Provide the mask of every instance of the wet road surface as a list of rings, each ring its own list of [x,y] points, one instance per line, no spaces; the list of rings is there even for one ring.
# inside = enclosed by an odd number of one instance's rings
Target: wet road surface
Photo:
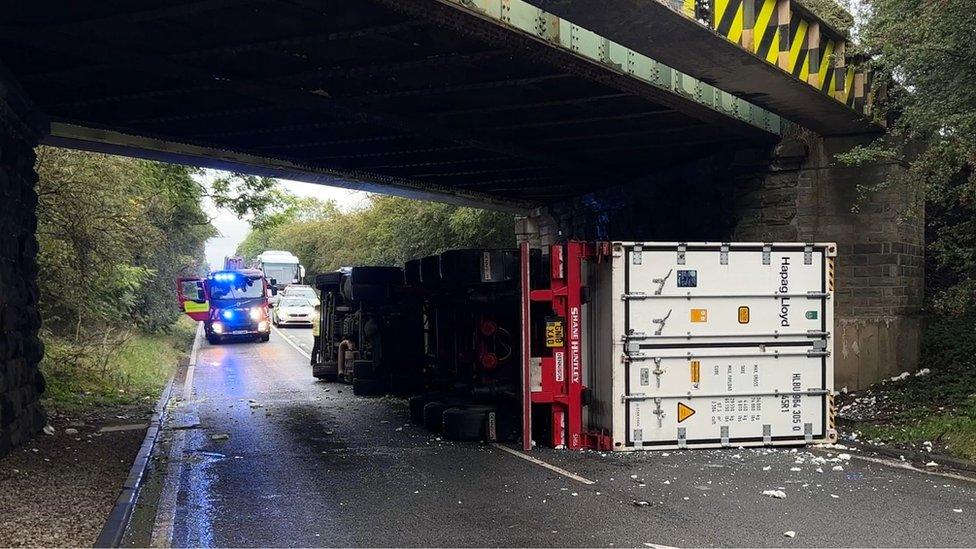
[[[488,445],[444,442],[409,423],[405,401],[354,397],[349,386],[315,381],[306,358],[296,348],[311,348],[311,332],[305,328],[275,331],[270,342],[200,346],[188,400],[172,410],[167,428],[175,444],[162,494],[156,520],[153,544],[179,546],[682,546],[976,546],[976,483],[869,463],[838,449],[733,450],[607,455],[538,449],[533,456],[595,482],[586,484]],[[783,490],[785,500],[762,495],[764,490]]]

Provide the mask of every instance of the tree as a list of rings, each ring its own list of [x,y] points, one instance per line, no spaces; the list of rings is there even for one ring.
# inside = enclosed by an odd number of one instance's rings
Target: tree
[[[288,198],[261,221],[252,224],[252,230],[237,249],[237,254],[252,258],[266,249],[282,249],[290,251],[300,257],[310,276],[344,266],[367,265],[401,265],[407,260],[438,253],[450,248],[478,247],[493,248],[515,246],[513,215],[498,212],[387,196],[372,195],[366,208],[343,212],[333,202]]]
[[[919,196],[917,208],[905,215],[921,215],[925,207],[927,251],[927,287],[933,303],[939,309],[959,314],[972,309],[976,301],[976,131],[976,61],[972,45],[976,30],[976,0],[873,0],[870,5],[870,16],[863,30],[863,48],[874,56],[875,83],[890,82],[889,93],[877,107],[879,117],[889,122],[889,136],[840,157],[842,161],[853,164],[881,161],[896,162],[905,168],[879,186],[896,186]]]
[[[148,330],[159,330],[173,323],[179,314],[173,305],[173,281],[178,275],[200,273],[205,241],[216,233],[200,206],[201,189],[188,168],[110,156],[40,146],[38,150],[38,220],[40,305],[46,329],[79,340],[114,326],[127,327],[136,324]]]

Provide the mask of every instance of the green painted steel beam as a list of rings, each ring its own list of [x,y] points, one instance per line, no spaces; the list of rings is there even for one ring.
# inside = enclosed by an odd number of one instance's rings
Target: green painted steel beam
[[[713,110],[732,119],[749,124],[774,135],[782,135],[786,124],[780,116],[742,98],[722,90],[574,23],[522,0],[440,0],[472,14],[487,18],[514,31],[529,35],[554,47],[600,65],[606,69],[629,77],[639,82],[673,94],[679,98]]]

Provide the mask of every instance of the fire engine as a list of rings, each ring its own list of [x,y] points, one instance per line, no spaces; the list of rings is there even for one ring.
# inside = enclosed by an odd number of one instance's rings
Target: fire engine
[[[256,269],[238,269],[213,272],[205,278],[178,278],[178,296],[181,309],[193,320],[203,322],[206,336],[210,344],[217,344],[227,339],[255,339],[266,343],[270,338],[270,322],[268,312],[268,283],[262,272]]]

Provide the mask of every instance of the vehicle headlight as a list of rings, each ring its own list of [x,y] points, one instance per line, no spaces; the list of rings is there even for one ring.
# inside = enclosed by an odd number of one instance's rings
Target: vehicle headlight
[[[249,311],[249,315],[252,320],[258,320],[262,319],[264,315],[262,307],[252,307]]]
[[[268,323],[266,320],[262,320],[261,322],[260,320],[258,327],[258,331],[263,332],[268,331],[269,329]]]
[[[221,334],[223,331],[223,327],[222,323],[218,322],[214,322],[212,326],[212,331],[217,334]]]

